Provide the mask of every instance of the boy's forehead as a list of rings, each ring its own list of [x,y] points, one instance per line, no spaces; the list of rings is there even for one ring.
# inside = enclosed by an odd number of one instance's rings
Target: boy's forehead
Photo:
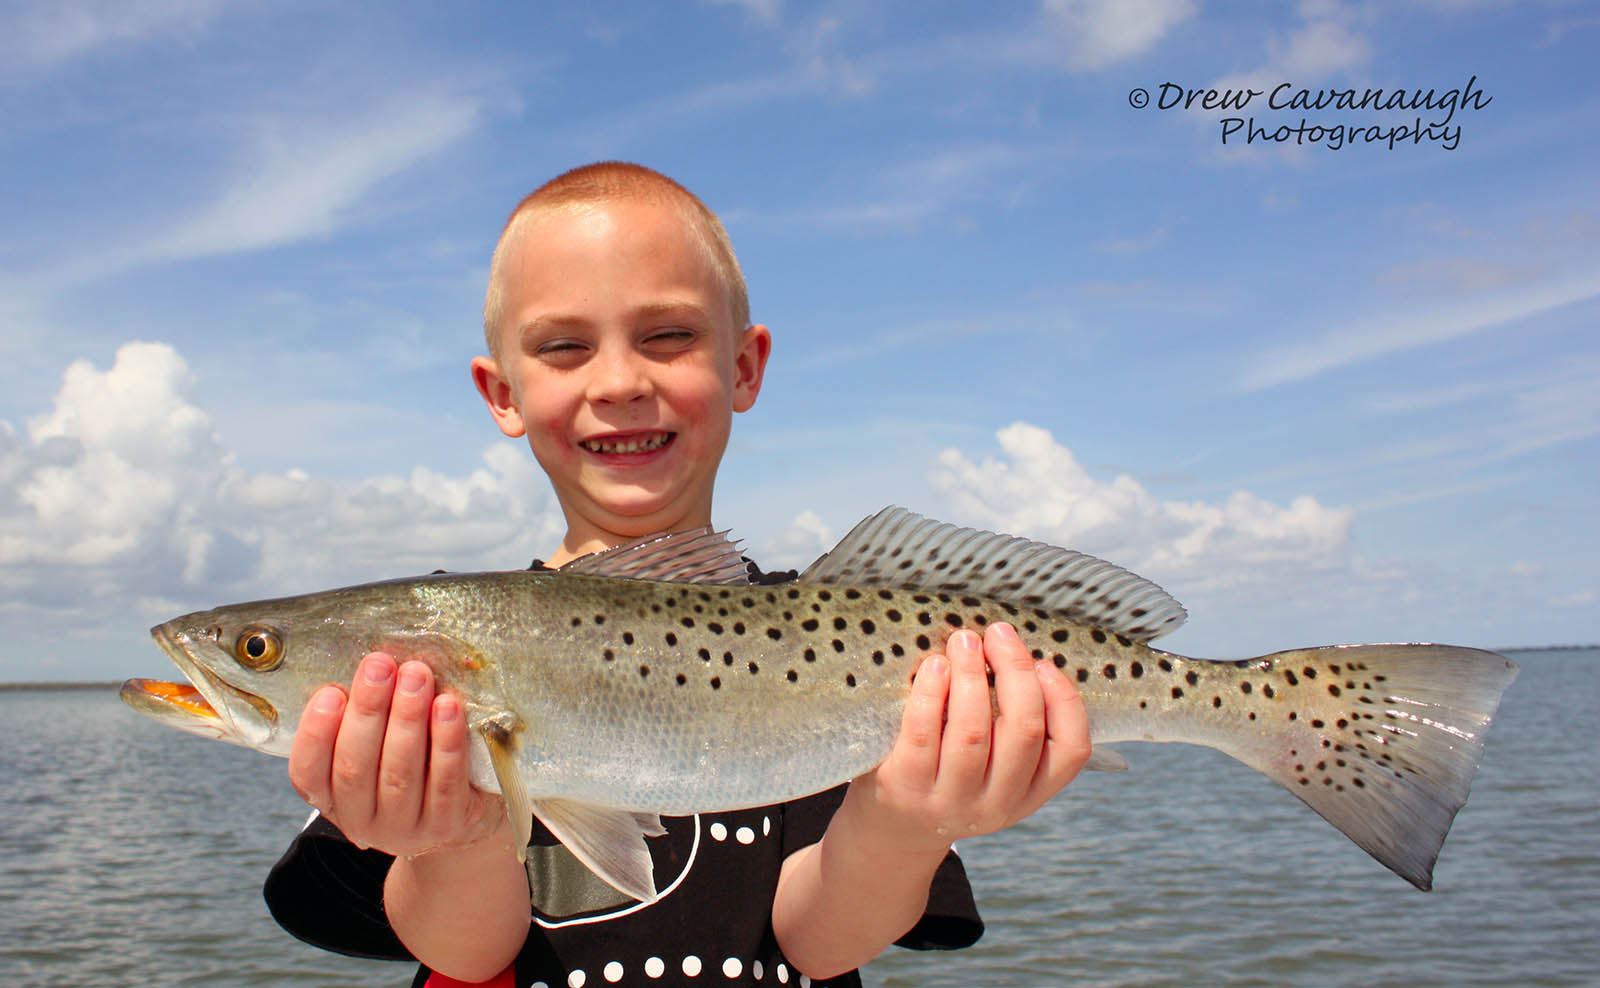
[[[507,232],[508,263],[502,268],[502,292],[517,295],[518,283],[540,280],[545,267],[590,251],[620,254],[637,267],[641,273],[689,275],[714,293],[713,303],[725,308],[730,301],[728,287],[721,276],[708,244],[688,212],[667,203],[636,200],[605,201],[534,207]]]

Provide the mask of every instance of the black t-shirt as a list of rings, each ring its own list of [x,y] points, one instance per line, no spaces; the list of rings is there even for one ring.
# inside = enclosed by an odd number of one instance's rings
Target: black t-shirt
[[[647,906],[622,896],[590,873],[535,820],[528,856],[535,920],[509,979],[493,982],[507,988],[693,984],[860,985],[856,972],[815,984],[792,969],[783,958],[771,929],[770,912],[782,863],[788,855],[820,840],[846,789],[842,786],[818,795],[775,806],[663,819],[667,834],[648,840],[661,899]],[[392,857],[355,847],[318,815],[296,837],[269,875],[263,890],[274,918],[289,932],[312,945],[355,956],[401,960],[412,959],[389,926],[382,904],[383,885]],[[975,943],[983,930],[960,859],[951,851],[936,875],[924,916],[898,943],[916,949],[955,949]],[[456,985],[421,966],[413,986]],[[794,573],[763,574],[751,563],[752,581],[767,584],[793,580]]]

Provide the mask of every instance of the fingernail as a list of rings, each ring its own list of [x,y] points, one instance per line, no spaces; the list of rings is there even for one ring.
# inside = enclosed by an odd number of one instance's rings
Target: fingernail
[[[314,700],[314,709],[323,713],[335,713],[342,707],[344,700],[344,695],[339,689],[332,687],[324,687],[316,693]]]
[[[942,655],[933,655],[926,659],[923,664],[927,671],[931,675],[942,675],[948,670],[948,660]]]
[[[421,692],[425,685],[426,679],[421,670],[414,666],[408,665],[402,669],[399,679],[399,688],[406,693],[415,694]]]
[[[454,697],[444,693],[436,698],[434,706],[436,721],[442,724],[455,722],[460,712],[458,703]]]
[[[1004,622],[998,622],[991,626],[1002,639],[1009,641],[1020,641],[1016,628],[1008,623]]]
[[[394,674],[394,667],[388,660],[368,660],[365,665],[364,675],[368,683],[374,685],[382,685],[388,683]]]
[[[952,634],[949,641],[949,646],[970,649],[977,649],[981,647],[981,643],[975,632],[963,629]]]

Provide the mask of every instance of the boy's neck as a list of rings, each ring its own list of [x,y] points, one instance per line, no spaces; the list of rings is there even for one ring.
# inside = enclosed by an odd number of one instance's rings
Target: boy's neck
[[[683,531],[709,525],[709,506],[703,519],[685,518],[663,527],[652,527],[647,530],[625,533],[603,528],[583,519],[568,518],[568,529],[560,545],[543,563],[552,568],[557,568],[574,559],[630,542],[641,537],[671,532]]]

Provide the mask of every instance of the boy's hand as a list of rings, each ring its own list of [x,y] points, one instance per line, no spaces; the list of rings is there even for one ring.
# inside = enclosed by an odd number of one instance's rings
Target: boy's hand
[[[1010,624],[989,625],[981,642],[974,631],[958,630],[947,641],[945,654],[928,656],[917,672],[897,742],[882,766],[852,783],[844,808],[852,811],[864,837],[871,833],[887,849],[916,853],[941,851],[957,840],[1004,829],[1031,814],[1069,783],[1082,768],[1091,753],[1088,718],[1075,688],[1052,663],[1035,661]],[[992,703],[985,662],[995,677]]]
[[[498,798],[478,791],[468,783],[468,736],[465,716],[458,697],[436,692],[431,670],[421,661],[398,666],[386,653],[371,653],[364,658],[346,695],[338,686],[326,685],[313,694],[303,713],[288,759],[290,780],[297,792],[358,847],[378,849],[400,858],[443,847],[469,845],[494,833],[506,818]]]

